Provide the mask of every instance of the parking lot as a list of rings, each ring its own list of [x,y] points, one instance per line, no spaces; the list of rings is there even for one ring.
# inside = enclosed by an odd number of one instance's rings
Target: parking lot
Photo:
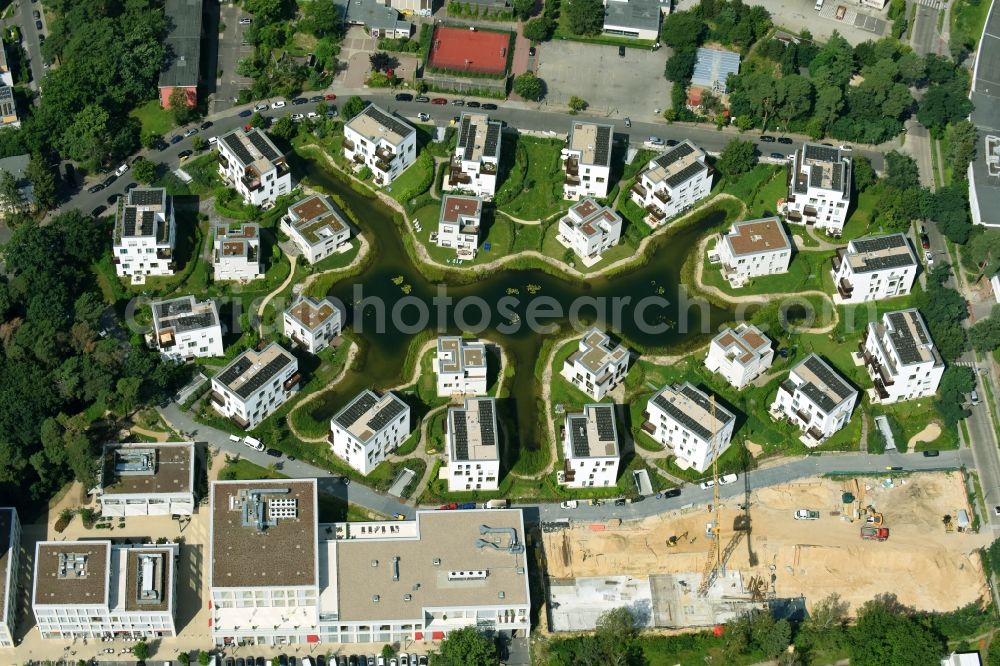
[[[240,19],[248,16],[241,8],[227,3],[221,6],[220,17],[225,30],[219,34],[218,53],[218,69],[223,73],[217,81],[216,92],[209,112],[213,113],[227,109],[234,105],[233,100],[242,89],[249,87],[252,82],[250,78],[238,76],[236,72],[238,64],[241,60],[252,54],[253,46],[243,44],[243,33],[247,26],[240,24]]]
[[[598,115],[620,116],[629,115],[635,120],[650,120],[658,115],[654,110],[668,108],[670,99],[670,84],[663,76],[665,63],[671,52],[665,48],[654,51],[639,49],[627,49],[625,59],[619,56],[618,47],[565,41],[559,41],[540,45],[537,49],[538,66],[537,73],[547,86],[546,100],[554,104],[566,105],[572,95],[579,97],[589,102],[589,112]]]

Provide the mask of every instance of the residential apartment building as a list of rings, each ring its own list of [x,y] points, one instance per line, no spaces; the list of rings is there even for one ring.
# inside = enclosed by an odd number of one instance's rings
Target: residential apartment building
[[[603,198],[607,196],[610,185],[610,170],[613,139],[613,129],[612,125],[580,122],[572,122],[567,139],[567,144],[562,156],[564,175],[563,198],[577,200],[583,197]]]
[[[646,169],[641,172],[637,181],[630,190],[631,199],[646,211],[645,222],[655,228],[691,207],[698,201],[709,195],[712,183],[711,171],[705,160],[705,153],[689,140],[684,140],[649,162]]]
[[[143,284],[147,276],[172,276],[174,270],[173,255],[176,239],[176,227],[172,199],[163,188],[136,188],[119,198],[116,215],[113,242],[113,258],[118,276],[130,278],[133,284]]]
[[[600,261],[602,253],[618,244],[622,228],[622,218],[610,207],[598,205],[593,199],[588,197],[571,206],[559,223],[557,240],[563,245],[574,252],[585,264],[590,265]]]
[[[297,358],[273,341],[260,351],[250,349],[239,355],[212,378],[211,402],[214,409],[243,429],[252,430],[286,401],[297,391],[300,379]]]
[[[14,85],[13,76],[6,57],[5,45],[0,41],[0,129],[11,128],[20,128],[21,122],[18,116],[14,94]]]
[[[783,418],[800,428],[803,432],[802,441],[809,447],[817,446],[846,425],[857,402],[858,393],[844,379],[816,354],[811,354],[790,369],[788,378],[780,384],[776,397],[769,410],[774,417]]]
[[[454,248],[458,258],[474,260],[479,244],[480,223],[482,212],[482,200],[478,197],[449,194],[443,194],[436,235],[432,234],[432,239],[439,247]]]
[[[791,223],[814,225],[833,237],[839,237],[842,233],[850,203],[852,164],[852,151],[815,143],[806,143],[795,153],[789,170],[789,190],[784,212],[787,221]]]
[[[0,648],[15,648],[15,633],[18,616],[19,580],[21,559],[21,548],[20,544],[21,530],[16,508],[4,507],[0,509]]]
[[[734,388],[741,389],[763,374],[773,363],[774,352],[771,340],[752,324],[742,323],[735,328],[727,328],[722,331],[711,341],[705,364],[708,370],[721,374]]]
[[[437,374],[437,397],[449,397],[469,395],[484,395],[487,391],[487,360],[485,343],[475,340],[468,340],[458,336],[443,336],[438,338],[435,362]]]
[[[447,475],[449,492],[472,491],[498,491],[500,460],[499,432],[494,398],[487,397],[465,398],[464,407],[449,407],[445,443],[448,453]]]
[[[859,346],[860,355],[874,384],[874,401],[885,404],[931,396],[935,395],[944,371],[944,363],[935,345],[923,318],[915,308],[884,313],[881,322],[870,322]]]
[[[754,277],[787,273],[792,253],[792,244],[777,216],[734,223],[729,233],[721,235],[715,251],[722,270],[723,275],[734,289],[747,285]]]
[[[916,278],[919,262],[905,235],[901,233],[882,236],[872,236],[851,240],[846,247],[838,249],[833,261],[833,275],[837,290],[833,301],[840,303],[856,303],[886,299],[909,294]]]
[[[491,200],[496,191],[498,169],[502,139],[502,129],[500,121],[491,121],[486,113],[467,112],[462,114],[458,128],[458,138],[454,154],[451,159],[448,172],[443,183],[443,190],[466,192],[486,200]]]
[[[316,354],[329,346],[331,342],[341,334],[342,326],[342,312],[329,298],[319,299],[311,297],[300,297],[298,301],[283,312],[284,335],[310,353]]]
[[[590,328],[584,334],[578,345],[578,349],[565,360],[561,374],[568,381],[595,400],[599,401],[623,380],[627,372],[629,360],[629,350],[622,345],[614,345],[607,334],[595,328]]]
[[[32,608],[41,638],[66,641],[79,639],[98,640],[104,638],[163,638],[176,636],[174,620],[176,609],[176,560],[180,547],[176,544],[118,545],[108,540],[87,541],[40,541],[35,545]]]
[[[374,104],[370,104],[360,113],[344,125],[344,151],[346,159],[360,165],[367,166],[373,173],[376,184],[383,186],[388,185],[414,162],[417,156],[415,128],[403,120],[390,114]]]
[[[360,393],[331,419],[331,433],[329,440],[332,452],[365,476],[378,466],[386,457],[403,443],[411,433],[410,407],[392,392],[387,392],[381,396],[368,388]]]
[[[716,457],[721,456],[730,446],[736,417],[725,408],[712,400],[709,396],[686,381],[683,385],[667,385],[648,400],[642,429],[665,448],[673,452],[676,464],[682,469],[692,468],[703,473]]]
[[[248,130],[237,128],[219,138],[217,145],[219,152],[219,172],[224,181],[238,192],[247,204],[268,208],[274,205],[276,198],[292,191],[292,179],[289,165],[286,158],[263,131],[255,128]]]
[[[280,228],[297,246],[305,260],[313,264],[335,253],[343,251],[349,247],[350,233],[350,226],[344,213],[329,197],[317,193],[299,201],[289,207],[287,213],[281,220]]]
[[[152,301],[151,308],[153,321],[152,344],[166,360],[185,361],[196,358],[222,356],[224,352],[223,335],[217,306],[213,300],[199,302],[191,295],[163,301]]]
[[[195,451],[193,442],[155,442],[151,443],[126,443],[108,444],[104,446],[99,473],[99,482],[95,494],[104,517],[192,515],[195,506],[194,489]]]
[[[260,240],[260,231],[258,223],[245,222],[233,224],[216,223],[213,233],[213,257],[214,281],[237,281],[246,282],[264,277],[264,272],[261,261]]]
[[[613,404],[585,404],[582,412],[568,413],[565,418],[563,432],[564,466],[558,477],[560,482],[572,488],[609,487],[616,485],[620,460],[619,440]]]

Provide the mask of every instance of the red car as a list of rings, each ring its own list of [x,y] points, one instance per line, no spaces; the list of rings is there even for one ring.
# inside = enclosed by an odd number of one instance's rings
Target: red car
[[[443,105],[447,104],[447,100],[444,98],[436,98],[432,99],[431,103],[437,105]]]
[[[327,100],[335,100],[337,96],[336,95],[331,93],[332,94],[328,94],[324,95],[324,99]]]
[[[438,510],[453,510],[457,509],[457,503],[453,502],[452,503],[441,505]]]
[[[248,132],[252,129],[252,125],[248,123],[244,126],[244,130]]]

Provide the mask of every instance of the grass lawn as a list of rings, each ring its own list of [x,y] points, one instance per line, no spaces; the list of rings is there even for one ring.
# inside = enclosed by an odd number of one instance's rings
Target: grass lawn
[[[579,259],[573,251],[567,248],[558,241],[559,225],[556,221],[545,226],[541,252],[549,257],[567,262],[568,265],[581,272],[588,273],[601,270],[609,264],[636,255],[638,243],[625,233],[618,244],[603,253],[601,260],[589,266]]]
[[[509,173],[501,185],[495,197],[501,211],[520,219],[531,220],[544,219],[568,207],[569,203],[562,198],[563,182],[564,178],[560,161],[560,151],[564,145],[562,141],[523,136],[518,136],[514,149],[514,160]]]
[[[704,257],[703,281],[706,285],[713,286],[728,294],[737,295],[780,294],[793,294],[808,290],[831,290],[832,286],[829,274],[830,259],[834,252],[796,252],[793,256],[787,273],[753,278],[749,284],[734,290],[723,277],[719,265],[709,264],[706,253]]]
[[[981,1],[975,4],[967,0],[957,0],[952,8],[951,17],[951,38],[954,43],[961,44],[974,51],[981,37],[991,3]]]
[[[482,238],[475,260],[465,260],[465,264],[484,264],[510,254],[516,227],[523,226],[502,215],[495,215],[492,221],[488,221],[489,212],[483,217],[488,220],[483,223],[486,236]],[[412,217],[420,222],[422,231],[415,232],[419,242],[424,246],[432,260],[446,266],[449,260],[457,257],[454,249],[441,247],[429,240],[431,233],[437,230],[441,201],[432,201],[416,210]],[[488,252],[484,248],[487,241],[490,245]]]
[[[758,164],[749,172],[734,180],[724,178],[714,187],[715,191],[721,191],[732,195],[743,202],[752,202],[756,200],[757,193],[772,181],[775,175],[784,171],[782,167],[765,164]]]
[[[854,208],[849,214],[843,230],[842,237],[838,242],[843,243],[865,235],[875,233],[879,230],[873,224],[878,213],[878,209],[881,193],[877,186],[869,189],[857,197],[857,202]]]
[[[219,478],[225,480],[245,480],[278,479],[288,478],[288,476],[277,471],[262,467],[242,458],[241,459],[229,460],[219,474]]]
[[[529,250],[540,251],[543,239],[543,229],[542,225],[529,225],[513,223],[511,253],[516,253]],[[507,219],[502,216],[498,215],[498,219]]]
[[[773,171],[770,179],[761,183],[749,208],[748,217],[752,219],[775,215],[777,211],[776,201],[787,197],[788,191],[785,170],[779,167]]]
[[[385,189],[393,198],[403,204],[407,201],[429,190],[433,183],[434,167],[433,159],[428,152],[422,152],[410,167],[392,181]]]
[[[153,134],[161,136],[172,130],[176,125],[171,113],[160,106],[159,99],[155,99],[147,102],[131,111],[129,115],[139,120],[142,134]]]
[[[621,46],[628,48],[634,48],[651,49],[655,41],[613,36],[606,34],[600,34],[591,36],[574,34],[570,28],[569,11],[564,6],[558,17],[553,39],[564,39],[588,43]]]

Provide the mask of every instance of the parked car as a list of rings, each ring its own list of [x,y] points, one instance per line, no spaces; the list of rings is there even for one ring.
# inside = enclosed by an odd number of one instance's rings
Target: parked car
[[[447,103],[447,99],[438,97],[440,98],[433,98],[431,101],[432,104],[437,105],[446,105]]]
[[[130,166],[126,163],[122,163],[114,172],[116,176],[120,176],[127,172]]]
[[[812,510],[806,509],[800,509],[795,512],[794,516],[795,520],[818,520],[820,516],[819,511]]]
[[[183,136],[186,138],[194,135],[198,133],[199,132],[198,128],[191,128],[184,132]]]
[[[453,510],[457,509],[457,503],[453,502],[439,506],[438,510]]]
[[[200,126],[200,130],[205,130],[213,126],[214,123],[211,121],[204,121]]]
[[[258,112],[267,110],[270,106],[265,102],[261,102],[263,103],[259,103],[254,107],[254,111],[258,111]]]
[[[418,119],[421,121],[428,121],[430,120],[430,116],[426,113],[420,112],[422,113],[418,113]]]
[[[273,109],[278,109],[283,108],[286,106],[286,102],[283,100],[277,100],[272,103],[270,108]]]
[[[924,255],[928,267],[932,267],[934,264],[934,260],[933,253],[929,250],[925,250]]]
[[[105,205],[100,205],[91,210],[91,215],[96,218],[101,216],[107,209]]]
[[[41,21],[40,20],[36,20],[35,22],[35,26],[37,30],[41,31],[43,29],[43,25]]]
[[[465,101],[461,99],[454,99],[456,100],[452,100],[451,104],[455,106],[463,106],[465,105]]]
[[[308,119],[315,119],[319,117],[319,114],[315,112],[309,112],[306,114]]]
[[[564,509],[576,509],[578,506],[578,500],[569,500],[561,502],[560,507]]]
[[[178,157],[180,160],[184,160],[191,156],[193,154],[193,150],[187,149],[178,153]]]
[[[714,480],[710,479],[707,480],[701,483],[699,487],[704,490],[711,489],[715,484]]]
[[[930,249],[929,237],[925,234],[921,232],[920,239],[922,248],[926,250]]]
[[[481,107],[481,103],[477,101],[468,101],[470,102],[466,102],[466,107],[471,108],[479,108]]]
[[[777,152],[773,152],[769,154],[772,159],[783,160],[787,159],[786,155]]]
[[[627,503],[625,498],[617,498],[613,501],[614,506],[625,506]]]
[[[650,136],[647,141],[651,145],[661,146],[666,143],[660,138],[656,136]]]
[[[332,93],[328,93],[323,96],[324,100],[330,101],[335,100],[337,99],[337,95]]]
[[[414,101],[420,103],[427,103],[431,100],[428,96],[420,95],[415,98]]]
[[[183,140],[183,136],[179,135],[174,135],[176,136],[171,137],[170,142],[169,140],[170,145],[175,145]]]
[[[727,485],[732,483],[738,480],[738,474],[732,473],[722,476],[719,480],[720,485]]]
[[[322,95],[315,95],[310,98],[310,102],[315,103],[321,102],[325,100],[324,96]]]
[[[247,110],[242,111],[237,115],[241,118],[246,118],[251,116],[253,112],[251,110],[247,109]]]
[[[481,108],[485,110],[497,110],[498,108],[499,107],[495,104],[491,103],[484,103]]]
[[[631,121],[630,117],[625,117],[624,119],[625,127],[630,128],[632,124]]]
[[[335,118],[339,116],[339,112],[335,109],[331,109],[326,112],[325,116],[328,118]]]
[[[38,10],[34,10],[33,9],[32,14],[33,19],[37,20],[41,18],[40,12]]]
[[[772,143],[776,141],[775,137],[768,135],[762,135],[760,138],[761,142],[770,143]]]
[[[295,105],[300,105],[308,103],[308,99],[303,97],[299,97],[292,100],[292,104]]]
[[[113,174],[111,174],[103,181],[103,185],[106,187],[110,186],[113,183],[117,180],[117,175]]]
[[[789,145],[793,143],[793,139],[789,137],[778,137],[777,140],[778,143]]]
[[[680,496],[682,492],[680,488],[671,488],[666,490],[662,492],[663,499],[667,499]]]
[[[530,46],[532,47],[529,47],[529,56],[533,58],[536,54],[536,49],[534,46]]]
[[[134,182],[130,182],[130,183],[126,185],[125,190],[126,193],[129,192],[137,187],[138,187],[138,183]]]
[[[623,46],[619,46],[618,51],[618,53],[619,57],[624,58],[625,56],[625,47]]]
[[[977,390],[973,389],[969,394],[969,403],[973,406],[978,406],[980,402],[979,396]]]
[[[239,20],[239,24],[242,25],[249,25],[252,23],[252,19],[249,17],[241,17]]]
[[[291,115],[291,120],[294,122],[299,122],[303,120],[305,116],[303,116],[305,115],[300,113],[296,113]]]
[[[666,144],[669,148],[670,147],[676,146],[679,142],[677,140],[673,139],[668,139],[666,140]]]
[[[407,93],[398,93],[394,96],[396,101],[404,101],[406,102],[413,101],[414,95]]]
[[[924,457],[938,457],[939,455],[939,450],[929,449],[922,452]]]
[[[994,512],[996,516],[1000,516],[1000,505],[996,505],[995,507],[994,505]]]
[[[93,194],[98,192],[104,189],[104,187],[105,187],[103,183],[98,183],[89,188],[88,187],[88,192]]]

